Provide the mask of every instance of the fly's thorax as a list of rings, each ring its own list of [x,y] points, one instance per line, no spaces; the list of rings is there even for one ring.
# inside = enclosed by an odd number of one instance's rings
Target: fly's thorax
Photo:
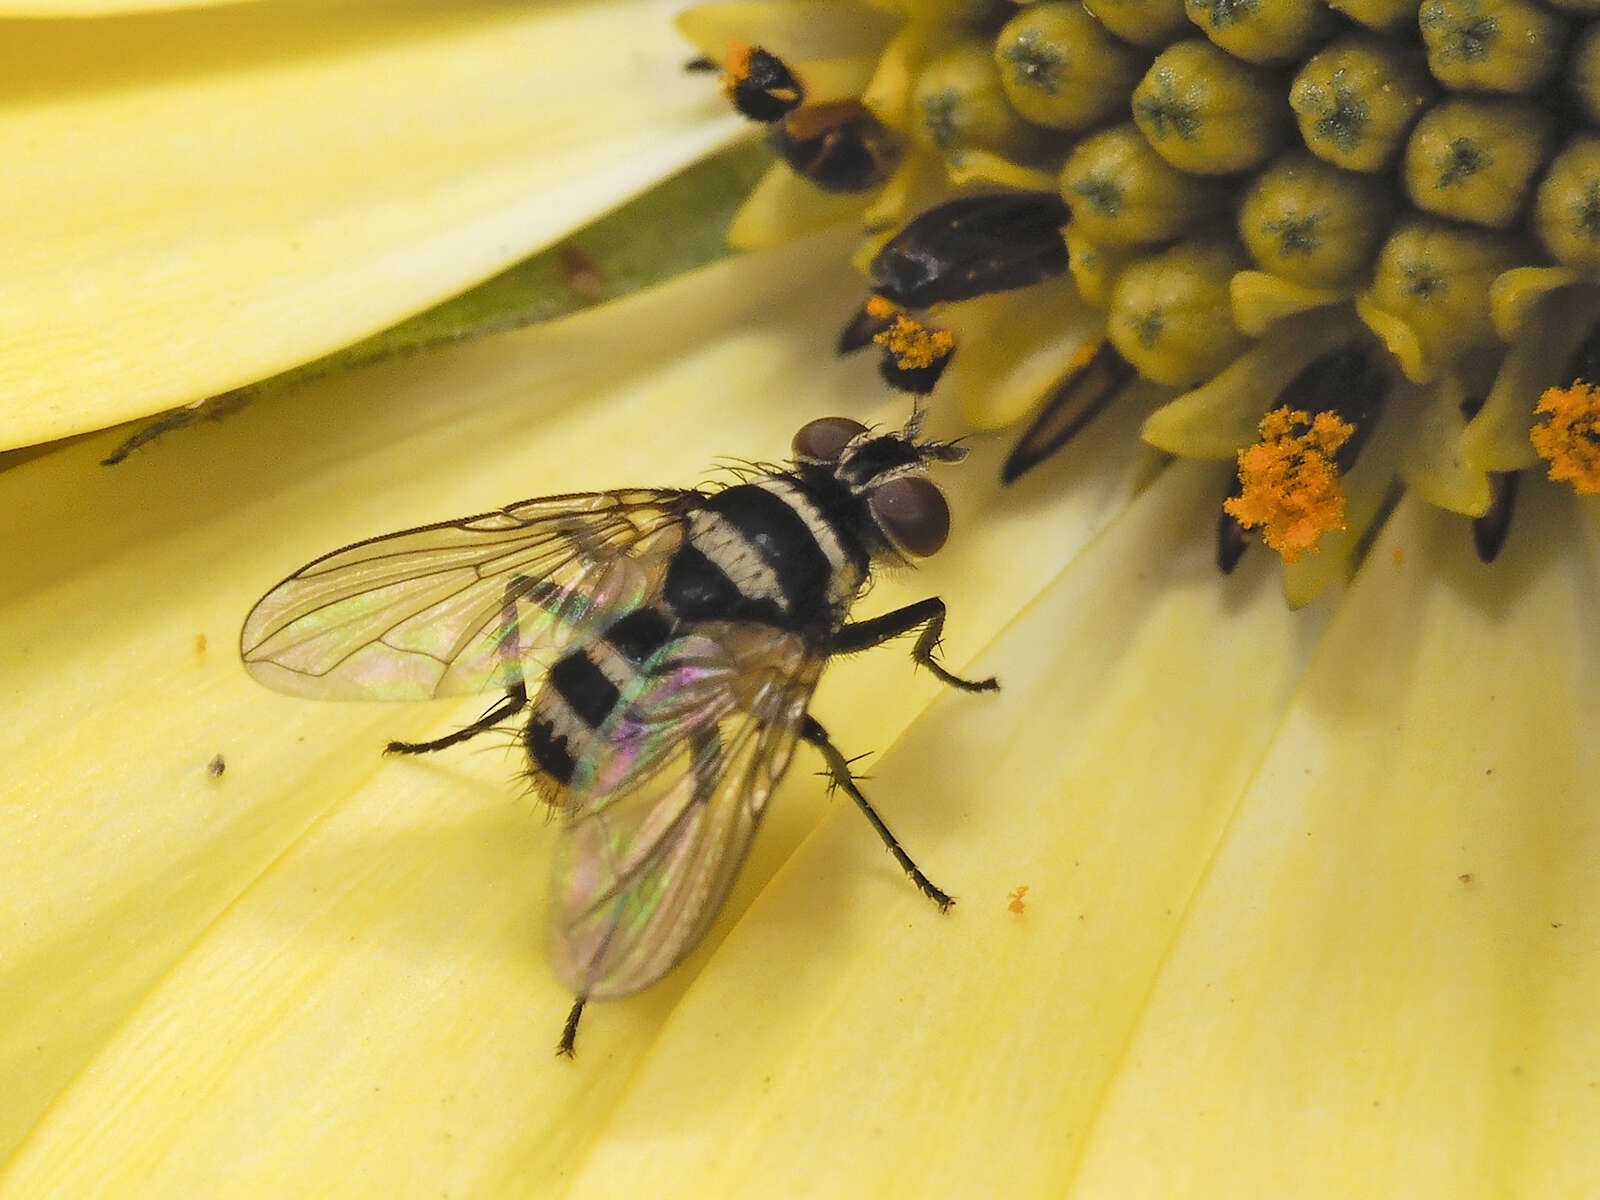
[[[686,541],[670,566],[663,597],[675,615],[686,620],[750,620],[807,633],[827,631],[842,619],[865,577],[868,556],[817,497],[795,476],[775,475],[715,492],[689,518]]]

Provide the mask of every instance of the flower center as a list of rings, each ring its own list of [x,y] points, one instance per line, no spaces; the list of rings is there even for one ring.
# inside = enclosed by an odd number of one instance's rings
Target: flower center
[[[974,371],[948,372],[941,387],[979,428],[1035,413],[1005,472],[1014,479],[1112,404],[1160,403],[1143,425],[1146,440],[1175,455],[1237,462],[1237,484],[1218,499],[1225,539],[1249,528],[1290,563],[1309,553],[1356,554],[1370,529],[1325,543],[1321,533],[1384,518],[1379,498],[1400,475],[1424,499],[1459,513],[1488,562],[1517,492],[1515,474],[1545,459],[1551,477],[1586,495],[1600,492],[1600,382],[1559,370],[1584,335],[1570,314],[1600,305],[1600,29],[1526,0],[1339,0],[1337,14],[1314,0],[1039,0],[1016,9],[958,0],[884,2],[908,15],[851,95],[897,142],[893,168],[861,188],[873,295],[839,342],[843,352],[876,343],[891,383],[929,392],[960,342],[991,336],[1028,364],[985,387]],[[792,67],[802,97],[838,72],[835,60],[795,61],[777,44],[765,47]],[[1371,503],[1347,504],[1345,479],[1359,453],[1374,460]],[[1340,370],[1357,370],[1368,409],[1354,412],[1326,393],[1344,385]],[[1590,13],[1594,0],[1549,0],[1569,13]],[[1040,308],[1064,314],[1052,324],[1033,317]]]

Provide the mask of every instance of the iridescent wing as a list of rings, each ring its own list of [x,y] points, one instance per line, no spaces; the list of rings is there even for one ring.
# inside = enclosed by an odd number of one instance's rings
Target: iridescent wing
[[[279,691],[310,698],[410,700],[503,689],[542,669],[657,594],[672,554],[682,543],[685,516],[699,500],[695,492],[640,489],[538,498],[494,512],[363,541],[319,558],[274,587],[248,615],[241,636],[241,657],[255,679]]]
[[[747,622],[703,622],[657,652],[624,694],[576,766],[555,858],[555,918],[550,923],[551,956],[557,974],[580,997],[626,995],[659,979],[699,942],[727,896],[775,785],[789,765],[824,660],[795,634]]]

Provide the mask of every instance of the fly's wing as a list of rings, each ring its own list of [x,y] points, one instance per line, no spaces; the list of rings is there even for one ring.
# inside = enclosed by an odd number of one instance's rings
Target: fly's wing
[[[241,657],[257,681],[280,691],[309,698],[411,700],[503,689],[542,669],[657,593],[697,493],[641,489],[535,499],[499,511],[375,538],[338,550],[305,566],[269,592],[248,615],[241,636]]]
[[[556,916],[550,925],[551,957],[557,974],[579,996],[618,996],[637,991],[661,977],[699,942],[727,896],[771,793],[789,764],[824,659],[795,634],[748,622],[703,622],[661,649],[626,690],[576,766],[556,854],[554,883]]]

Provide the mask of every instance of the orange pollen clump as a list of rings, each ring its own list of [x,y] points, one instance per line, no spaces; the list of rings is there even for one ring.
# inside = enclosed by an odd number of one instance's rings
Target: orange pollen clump
[[[1600,495],[1600,388],[1580,380],[1565,388],[1549,388],[1542,395],[1535,411],[1548,416],[1530,430],[1530,439],[1537,453],[1550,463],[1548,477],[1552,480],[1570,482],[1579,495]]]
[[[901,311],[898,305],[882,296],[873,295],[868,298],[865,307],[865,312],[874,319],[885,320],[895,315]]]
[[[1260,440],[1237,454],[1241,494],[1224,502],[1225,510],[1247,528],[1261,528],[1264,540],[1288,563],[1296,562],[1304,553],[1315,550],[1322,532],[1345,529],[1345,494],[1333,456],[1355,431],[1355,426],[1326,411],[1313,415],[1284,407],[1271,411],[1259,422]]]
[[[951,354],[955,347],[955,336],[948,331],[931,329],[902,312],[894,316],[890,324],[874,336],[874,342],[885,349],[893,356],[898,367],[908,370],[928,367]]]
[[[746,43],[730,41],[727,46],[724,57],[721,84],[723,92],[731,97],[738,85],[748,78],[752,47]]]

